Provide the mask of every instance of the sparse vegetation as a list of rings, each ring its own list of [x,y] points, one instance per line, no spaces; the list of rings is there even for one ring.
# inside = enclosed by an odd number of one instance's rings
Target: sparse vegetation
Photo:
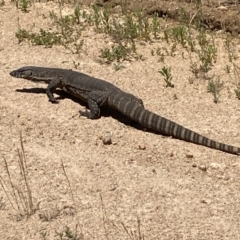
[[[60,5],[60,17],[58,17],[56,13],[52,11],[49,14],[50,18],[53,22],[53,26],[56,26],[56,31],[45,30],[40,28],[38,33],[32,32],[28,30],[24,29],[19,26],[18,33],[17,31],[15,35],[18,39],[20,43],[26,40],[35,45],[43,45],[47,47],[51,47],[54,45],[61,45],[68,49],[73,53],[80,53],[81,49],[83,45],[84,41],[81,37],[81,33],[84,27],[80,21],[80,9],[78,5],[76,6],[72,15],[63,16],[61,10],[61,3]]]
[[[111,49],[107,48],[101,50],[101,57],[106,59],[107,61],[105,62],[110,63],[114,61],[118,61],[127,59],[128,54],[130,53],[132,49],[127,46],[121,44],[116,46],[111,47]]]
[[[46,231],[42,231],[41,230],[40,235],[43,240],[47,240],[48,232]]]
[[[62,6],[60,3],[60,16],[58,17],[56,13],[52,11],[49,14],[54,26],[61,31],[52,31],[41,29],[40,28],[39,33],[34,33],[20,27],[16,35],[19,41],[19,43],[25,40],[27,40],[35,45],[43,45],[47,47],[50,47],[54,45],[62,45],[68,49],[72,50],[73,53],[79,53],[85,41],[81,40],[80,39],[82,31],[88,26],[94,26],[96,31],[100,33],[107,33],[113,40],[116,44],[111,48],[106,48],[101,50],[101,57],[107,59],[107,63],[109,63],[126,59],[130,55],[135,56],[139,59],[140,54],[136,54],[137,50],[135,41],[138,39],[149,41],[153,38],[158,39],[158,32],[160,28],[160,20],[155,13],[151,18],[145,15],[140,11],[135,12],[124,15],[120,13],[118,14],[111,14],[109,9],[103,9],[94,4],[92,7],[92,12],[90,13],[80,9],[79,4],[75,8],[73,14],[63,16],[62,11]],[[123,22],[118,22],[120,17]]]
[[[25,217],[29,217],[34,214],[38,207],[38,203],[34,203],[31,188],[29,182],[28,170],[27,166],[25,153],[23,145],[22,135],[20,133],[20,138],[21,148],[18,152],[18,164],[19,168],[18,179],[10,173],[10,168],[5,158],[3,158],[5,167],[5,170],[7,174],[8,180],[0,175],[0,184],[9,202],[14,210],[15,210],[17,219],[20,220]]]
[[[225,39],[225,49],[227,50],[229,62],[234,62],[232,61],[237,60],[238,57],[236,53],[235,45],[233,37],[229,35],[227,35]]]
[[[21,11],[27,13],[29,8],[31,5],[31,1],[27,0],[16,0],[16,4],[17,8],[21,9]]]
[[[172,36],[175,41],[179,43],[184,47],[186,45],[187,41],[186,42],[187,34],[187,28],[184,26],[181,25],[174,27],[170,30],[172,30]]]
[[[231,70],[231,66],[230,65],[226,65],[225,70],[227,74],[229,74]]]
[[[237,98],[240,100],[240,67],[233,63],[234,74],[236,85],[236,89],[234,90]]]
[[[141,223],[140,219],[137,219],[137,230],[131,231],[133,230],[129,230],[123,222],[121,222],[122,225],[124,230],[129,238],[129,239],[134,240],[145,240],[145,237],[143,233],[142,232],[141,227]]]
[[[159,72],[164,78],[164,80],[166,83],[166,87],[172,87],[173,89],[174,85],[171,81],[172,81],[171,68],[172,67],[168,67],[168,68],[164,66]]]
[[[75,230],[72,230],[70,227],[66,226],[64,230],[61,232],[56,231],[56,236],[58,236],[60,240],[81,240],[85,238],[83,236],[81,232],[80,234],[78,230],[78,226],[77,224]]]
[[[114,68],[117,72],[118,71],[121,69],[125,68],[125,66],[120,63],[114,63]]]
[[[240,85],[238,84],[236,89],[234,90],[237,98],[240,100]]]
[[[198,36],[197,35],[198,48],[194,47],[194,52],[196,53],[199,60],[199,62],[191,62],[190,66],[191,70],[197,79],[200,76],[206,79],[209,78],[207,74],[212,68],[217,59],[217,48],[215,43],[212,37],[209,37],[203,29],[200,29]]]
[[[163,52],[167,50],[165,49],[157,48],[156,53],[157,57],[158,55],[159,57],[158,61],[160,62],[164,62],[165,55],[168,54]],[[154,55],[154,52],[153,53]]]
[[[56,33],[48,31],[46,31],[42,29],[39,30],[39,33],[29,33],[27,30],[23,29],[19,29],[17,33],[15,34],[19,41],[19,43],[20,43],[26,39],[27,39],[34,45],[43,45],[46,47],[51,47],[54,45],[60,45],[61,43],[61,36]]]
[[[201,48],[198,52],[198,54],[200,62],[200,70],[205,73],[206,73],[211,69],[213,65],[216,60],[216,56],[217,50],[214,44],[208,44],[206,45],[201,47]]]
[[[223,82],[221,82],[219,77],[214,78],[213,76],[209,81],[208,85],[207,90],[213,94],[214,99],[214,103],[218,103],[219,102],[220,92],[222,90],[223,86]]]
[[[43,211],[41,211],[40,210],[39,217],[41,220],[42,221],[48,222],[54,220],[52,219],[56,219],[60,214],[60,209],[56,206],[51,209]]]

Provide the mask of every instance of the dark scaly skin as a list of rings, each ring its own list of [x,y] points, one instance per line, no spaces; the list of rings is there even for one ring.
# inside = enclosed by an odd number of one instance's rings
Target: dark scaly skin
[[[46,91],[48,97],[50,101],[55,103],[56,99],[54,98],[53,93],[56,88],[60,88],[69,93],[88,103],[89,111],[84,112],[80,111],[81,114],[91,119],[96,119],[100,117],[100,107],[107,105],[118,110],[120,112],[127,117],[137,122],[146,127],[154,130],[165,135],[168,135],[178,139],[201,145],[228,153],[240,155],[240,148],[214,141],[180,125],[145,109],[142,100],[131,94],[125,92],[109,82],[70,70],[63,69],[26,66],[11,72],[10,75],[17,78],[22,78],[37,82],[42,81],[48,84]]]

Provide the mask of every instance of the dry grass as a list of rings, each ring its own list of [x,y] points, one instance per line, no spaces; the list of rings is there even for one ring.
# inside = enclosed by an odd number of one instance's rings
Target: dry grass
[[[22,134],[20,132],[20,141],[21,147],[18,151],[18,164],[19,170],[17,175],[10,174],[10,168],[5,157],[3,157],[5,169],[8,179],[4,179],[1,175],[0,178],[0,183],[3,190],[6,195],[9,202],[12,208],[16,213],[18,218],[30,217],[38,208],[39,203],[35,203],[32,196],[32,192],[31,188],[29,184],[29,180],[27,164],[26,157],[24,149],[23,144]]]

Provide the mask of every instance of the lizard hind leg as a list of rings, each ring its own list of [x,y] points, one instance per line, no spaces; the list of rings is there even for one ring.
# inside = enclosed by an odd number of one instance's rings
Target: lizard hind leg
[[[100,107],[107,104],[107,99],[106,94],[102,91],[93,91],[89,93],[87,97],[87,101],[89,109],[90,110],[81,111],[81,110],[79,111],[80,115],[84,116],[90,119],[95,119],[100,118]]]

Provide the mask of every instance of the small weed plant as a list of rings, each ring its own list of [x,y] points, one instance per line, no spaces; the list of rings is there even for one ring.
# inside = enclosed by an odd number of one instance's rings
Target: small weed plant
[[[78,229],[78,225],[77,224],[75,228],[73,231],[70,227],[66,226],[64,230],[60,232],[56,231],[56,236],[59,237],[60,240],[79,240],[84,239],[84,237],[82,233],[79,233]]]
[[[219,77],[214,78],[213,76],[209,81],[208,85],[207,90],[213,94],[214,99],[214,103],[218,103],[219,102],[220,92],[222,90],[223,86],[223,82],[221,82]]]
[[[174,85],[171,81],[172,81],[171,67],[168,68],[164,66],[160,71],[159,69],[159,73],[164,77],[165,84],[166,82],[166,87],[172,87],[173,89]]]
[[[31,1],[27,0],[17,0],[16,3],[17,8],[18,8],[23,12],[27,13],[29,10],[28,10],[31,5]]]

